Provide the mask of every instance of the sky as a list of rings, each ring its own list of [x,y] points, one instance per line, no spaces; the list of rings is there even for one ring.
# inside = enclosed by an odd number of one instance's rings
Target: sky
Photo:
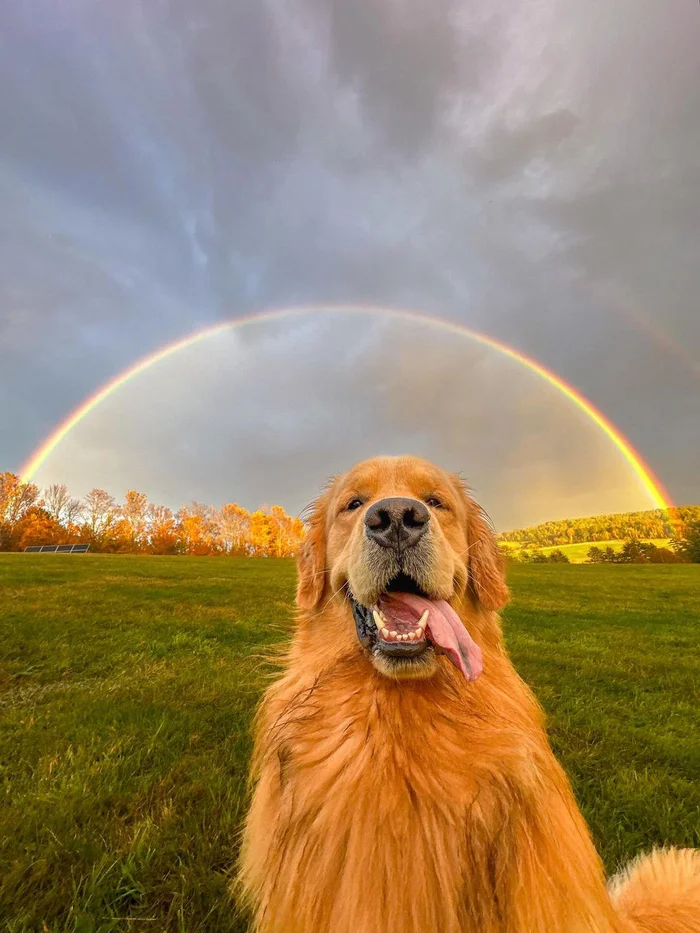
[[[356,0],[352,3],[265,0],[91,3],[86,0],[26,0],[0,8],[0,468],[19,469],[54,427],[99,386],[141,357],[199,328],[267,308],[343,303],[413,309],[475,328],[532,356],[581,391],[631,440],[679,504],[700,502],[700,265],[696,260],[700,201],[700,10],[697,2],[539,0],[515,5],[507,0]],[[649,505],[619,455],[581,413],[518,365],[429,327],[326,317],[322,310],[294,321],[227,333],[162,362],[112,397],[76,428],[42,467],[38,482],[66,481],[80,495],[95,484],[118,494],[136,486],[158,501],[278,501],[295,512],[329,474],[370,453],[418,452],[464,473],[501,526]]]

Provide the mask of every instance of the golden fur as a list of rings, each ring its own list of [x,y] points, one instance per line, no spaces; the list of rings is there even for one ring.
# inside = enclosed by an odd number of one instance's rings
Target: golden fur
[[[508,597],[495,540],[486,520],[457,477],[415,458],[381,458],[363,463],[334,481],[315,503],[299,560],[298,621],[282,677],[268,689],[255,720],[256,741],[251,774],[255,787],[243,834],[238,892],[251,911],[256,933],[700,933],[700,858],[694,850],[656,852],[606,887],[603,869],[567,779],[548,745],[540,707],[506,656],[497,613]],[[423,588],[432,596],[446,596],[483,652],[484,674],[471,684],[442,656],[415,671],[373,660],[358,641],[346,590],[368,606],[384,584],[366,558],[361,509],[346,511],[347,498],[361,494],[365,505],[385,496],[424,498],[437,493],[449,506],[431,519]]]

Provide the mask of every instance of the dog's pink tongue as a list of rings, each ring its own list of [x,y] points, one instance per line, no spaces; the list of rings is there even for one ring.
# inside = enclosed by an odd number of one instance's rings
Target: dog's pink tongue
[[[416,594],[402,593],[392,593],[388,600],[388,606],[409,613],[417,621],[427,608],[429,612],[427,626],[432,641],[443,649],[453,664],[462,672],[468,681],[475,681],[482,673],[483,663],[481,650],[468,633],[462,621],[457,614],[445,600],[432,601]]]

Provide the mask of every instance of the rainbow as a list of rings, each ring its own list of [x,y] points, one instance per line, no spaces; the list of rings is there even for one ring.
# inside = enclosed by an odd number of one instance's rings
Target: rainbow
[[[417,311],[370,306],[342,305],[313,305],[261,311],[206,327],[171,343],[143,358],[102,386],[64,419],[32,454],[20,470],[22,481],[28,482],[66,436],[108,397],[126,383],[156,364],[180,351],[225,331],[258,322],[284,320],[312,312],[382,316],[435,326],[490,348],[523,365],[559,391],[591,419],[600,430],[609,438],[630,466],[642,487],[655,507],[666,510],[674,506],[668,493],[641,456],[608,418],[576,389],[553,372],[523,353],[491,337],[460,324]]]

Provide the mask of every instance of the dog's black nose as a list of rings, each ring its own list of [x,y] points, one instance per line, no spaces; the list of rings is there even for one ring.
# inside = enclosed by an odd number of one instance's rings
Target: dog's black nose
[[[430,517],[429,509],[420,501],[407,498],[393,497],[383,499],[375,503],[367,510],[364,520],[368,537],[381,546],[401,550],[414,546],[426,531]]]

